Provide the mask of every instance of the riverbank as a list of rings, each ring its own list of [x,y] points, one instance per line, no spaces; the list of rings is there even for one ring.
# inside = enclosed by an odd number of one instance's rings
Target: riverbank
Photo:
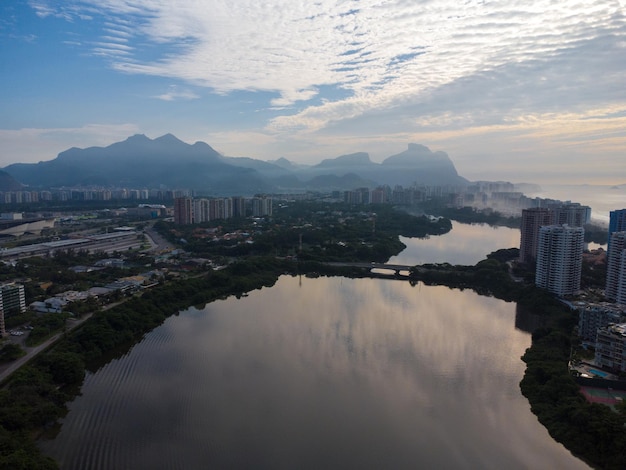
[[[237,262],[222,270],[209,272],[204,276],[191,279],[174,281],[105,312],[98,312],[77,331],[70,332],[53,348],[15,373],[6,388],[0,392],[0,445],[6,450],[0,458],[0,468],[56,468],[55,464],[37,451],[32,436],[35,431],[50,428],[66,411],[65,404],[75,398],[87,370],[95,371],[102,366],[104,357],[111,361],[110,351],[140,340],[144,334],[159,325],[169,316],[191,305],[202,306],[206,303],[233,295],[240,296],[255,289],[272,286],[281,274],[319,276],[370,277],[368,268],[331,266],[314,261],[300,262],[269,257],[260,257]],[[572,341],[571,331],[575,318],[568,309],[542,290],[513,281],[506,265],[496,256],[471,266],[431,265],[412,269],[409,277],[414,286],[420,282],[476,291],[480,294],[517,302],[541,316],[544,325],[533,334],[533,342],[523,358],[528,367],[520,385],[522,392],[529,400],[532,410],[554,438],[579,457],[599,468],[624,468],[623,450],[626,436],[623,417],[602,406],[587,403],[567,370],[567,362]]]
[[[412,270],[411,275],[412,282],[421,282],[459,288],[470,288],[479,293],[518,303],[540,317],[542,326],[533,332],[531,346],[522,357],[527,366],[524,376],[520,383],[521,392],[529,401],[532,411],[556,441],[561,443],[575,455],[595,468],[610,469],[626,469],[626,416],[623,408],[619,413],[604,405],[588,402],[581,393],[580,387],[570,373],[568,366],[572,349],[578,344],[573,332],[579,316],[548,293],[533,286],[515,282],[507,273],[503,264],[494,260],[485,260],[474,266],[464,266],[434,265]]]

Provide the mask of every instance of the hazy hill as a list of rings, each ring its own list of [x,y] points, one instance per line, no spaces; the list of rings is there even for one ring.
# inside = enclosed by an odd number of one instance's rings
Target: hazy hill
[[[395,185],[427,184],[450,185],[467,184],[466,180],[458,175],[450,158],[443,152],[432,152],[425,146],[410,143],[406,152],[391,156],[382,163],[373,163],[367,153],[360,152],[327,159],[314,166],[297,165],[283,158],[271,162],[243,157],[225,157],[203,142],[187,144],[169,133],[156,139],[151,139],[143,135],[136,135],[106,147],[72,148],[61,153],[53,160],[30,164],[14,164],[6,167],[5,171],[16,179],[31,187],[87,186],[92,185],[116,187],[153,188],[163,186],[170,188],[186,188],[224,194],[240,194],[309,189],[314,190],[347,189],[366,186],[371,187],[382,184]]]
[[[383,161],[381,165],[386,173],[397,181],[402,181],[402,184],[409,184],[413,181],[423,184],[440,185],[451,185],[468,184],[467,180],[459,176],[453,163],[447,154],[441,151],[433,152],[426,146],[410,143],[406,151],[389,157]]]
[[[272,188],[256,170],[250,168],[229,164],[222,160],[222,156],[203,141],[191,145],[181,141],[170,134],[152,140],[144,135],[136,135],[107,147],[73,148],[60,153],[56,159],[35,164],[14,164],[4,168],[8,173],[30,186],[38,187],[92,185],[138,187],[158,187],[162,185],[173,188],[208,189],[218,191],[230,190],[237,192],[242,190],[265,191]]]
[[[8,173],[5,171],[0,170],[0,191],[6,192],[13,191],[19,191],[24,189],[23,185],[14,178]]]

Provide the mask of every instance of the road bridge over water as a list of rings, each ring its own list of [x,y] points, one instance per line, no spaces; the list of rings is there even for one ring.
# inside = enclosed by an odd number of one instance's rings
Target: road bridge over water
[[[407,276],[410,272],[410,271],[414,266],[395,264],[379,263],[373,262],[369,263],[365,262],[329,262],[325,263],[330,266],[345,267],[353,267],[369,269],[370,271],[373,269],[388,270],[392,270],[396,275],[400,275],[405,271]]]

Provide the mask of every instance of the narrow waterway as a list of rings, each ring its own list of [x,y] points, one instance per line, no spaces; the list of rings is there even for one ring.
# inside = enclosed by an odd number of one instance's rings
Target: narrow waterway
[[[468,224],[452,221],[452,230],[444,235],[431,237],[423,239],[400,237],[401,241],[407,246],[401,253],[389,260],[390,264],[398,264],[413,265],[429,263],[449,263],[455,265],[473,265],[486,258],[489,253],[502,248],[519,248],[520,240],[520,230],[506,227],[491,227],[485,224]]]

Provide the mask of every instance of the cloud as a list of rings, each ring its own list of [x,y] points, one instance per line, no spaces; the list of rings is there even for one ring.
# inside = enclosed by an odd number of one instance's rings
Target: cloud
[[[174,84],[166,93],[159,95],[155,96],[155,98],[165,101],[184,100],[188,100],[199,99],[200,97],[199,95],[189,90],[178,89]]]
[[[367,108],[386,104],[407,94],[415,98],[468,75],[489,71],[506,64],[516,64],[537,59],[546,59],[577,41],[585,41],[610,32],[624,39],[624,18],[616,3],[585,0],[567,4],[545,0],[523,5],[513,1],[490,4],[473,1],[461,3],[450,0],[419,2],[369,0],[354,2],[288,0],[265,2],[246,0],[231,2],[215,0],[208,2],[152,0],[107,0],[82,2],[106,16],[115,28],[156,44],[177,46],[176,53],[165,53],[155,60],[142,60],[140,52],[130,61],[118,61],[114,66],[121,71],[177,78],[209,87],[220,93],[242,90],[274,91],[280,95],[273,104],[281,106],[311,100],[322,85],[336,84],[348,90]],[[38,4],[38,11],[48,13],[52,6]]]
[[[265,93],[268,120],[252,131],[249,138],[263,143],[266,157],[272,152],[287,154],[289,149],[302,158],[316,151],[330,156],[371,146],[383,155],[390,147],[382,142],[393,140],[442,143],[443,149],[470,154],[469,146],[486,148],[488,139],[494,139],[494,152],[502,150],[516,155],[531,150],[530,142],[543,145],[547,154],[585,149],[594,154],[593,146],[609,153],[608,162],[624,142],[619,127],[624,125],[626,60],[626,21],[622,0],[578,0],[571,2],[503,0],[499,2],[439,0],[363,0],[359,1],[251,0],[82,0],[78,2],[39,1],[30,3],[40,17],[57,16],[78,23],[80,15],[101,19],[99,39],[89,45],[93,53],[105,56],[113,69],[125,73],[164,77],[182,84],[156,97],[168,101],[198,97],[186,87],[205,87],[221,96],[240,91]],[[236,154],[224,135],[221,141]]]

